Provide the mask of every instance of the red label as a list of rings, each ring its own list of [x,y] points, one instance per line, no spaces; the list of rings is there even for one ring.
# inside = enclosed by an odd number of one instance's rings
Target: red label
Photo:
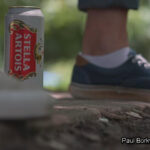
[[[27,77],[35,76],[36,74],[36,67],[35,52],[36,46],[37,34],[36,29],[31,28],[28,26],[22,21],[18,20],[14,20],[10,25],[10,69],[9,74],[14,76],[18,78],[23,80],[29,78]]]

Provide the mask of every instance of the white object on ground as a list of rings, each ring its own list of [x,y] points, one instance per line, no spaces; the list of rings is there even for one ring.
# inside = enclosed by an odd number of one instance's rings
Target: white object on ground
[[[54,102],[53,98],[50,97],[46,92],[41,89],[35,87],[37,86],[27,84],[29,85],[22,84],[22,82],[16,80],[9,77],[5,74],[4,73],[0,73],[0,120],[28,119],[32,118],[36,118],[45,117],[49,115],[50,107],[52,107]]]
[[[126,114],[133,117],[137,118],[142,119],[142,115],[141,117],[138,113],[132,112],[127,112]]]
[[[99,121],[106,123],[108,123],[110,121],[106,118],[99,118]]]

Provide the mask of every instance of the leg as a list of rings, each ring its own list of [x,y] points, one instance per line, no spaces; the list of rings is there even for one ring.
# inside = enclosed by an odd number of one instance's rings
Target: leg
[[[113,52],[122,48],[125,47],[129,46],[128,44],[128,40],[126,28],[127,20],[127,11],[129,10],[122,8],[110,8],[108,9],[90,9],[86,12],[88,12],[88,17],[83,41],[83,45],[82,49],[84,54],[93,55],[103,55],[108,53]]]
[[[75,65],[73,71],[72,83],[71,84],[70,89],[73,96],[81,98],[102,99],[107,99],[142,100],[146,100],[150,101],[150,65],[141,55],[137,55],[135,51],[131,50],[128,46],[128,40],[126,28],[127,20],[127,13],[128,9],[136,9],[138,6],[138,0],[79,0],[79,8],[82,10],[87,11],[88,17],[84,36],[83,45],[83,52],[77,56],[76,64]]]
[[[79,0],[79,9],[86,11],[87,11],[88,17],[84,36],[83,41],[83,48],[82,46],[83,53],[91,55],[103,55],[107,53],[113,52],[121,48],[128,46],[128,40],[126,28],[127,20],[127,15],[128,9],[137,9],[138,7],[138,0],[113,0],[105,2],[104,0]]]

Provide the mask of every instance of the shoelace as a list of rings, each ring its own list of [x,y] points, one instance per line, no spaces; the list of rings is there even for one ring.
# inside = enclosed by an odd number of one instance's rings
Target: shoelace
[[[139,66],[143,66],[142,65],[146,68],[150,68],[150,64],[142,55],[138,54],[139,55],[135,55],[135,56],[132,60],[133,63],[137,63]]]

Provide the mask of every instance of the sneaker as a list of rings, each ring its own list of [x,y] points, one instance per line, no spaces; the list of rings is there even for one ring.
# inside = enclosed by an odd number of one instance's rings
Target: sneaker
[[[72,82],[70,86],[70,91],[73,96],[77,98],[94,99],[108,99],[129,100],[143,100],[150,101],[150,64],[140,55],[136,54],[136,52],[132,51],[129,55],[128,59],[125,63],[118,67],[109,69],[103,68],[92,64],[80,56],[78,54],[77,58],[76,63],[73,70]]]
[[[22,82],[15,80],[2,73],[0,73],[0,116],[0,120],[22,120],[40,118],[46,117],[49,115],[50,111],[52,108],[54,101],[48,94],[41,89],[39,89],[32,85],[22,85]]]

